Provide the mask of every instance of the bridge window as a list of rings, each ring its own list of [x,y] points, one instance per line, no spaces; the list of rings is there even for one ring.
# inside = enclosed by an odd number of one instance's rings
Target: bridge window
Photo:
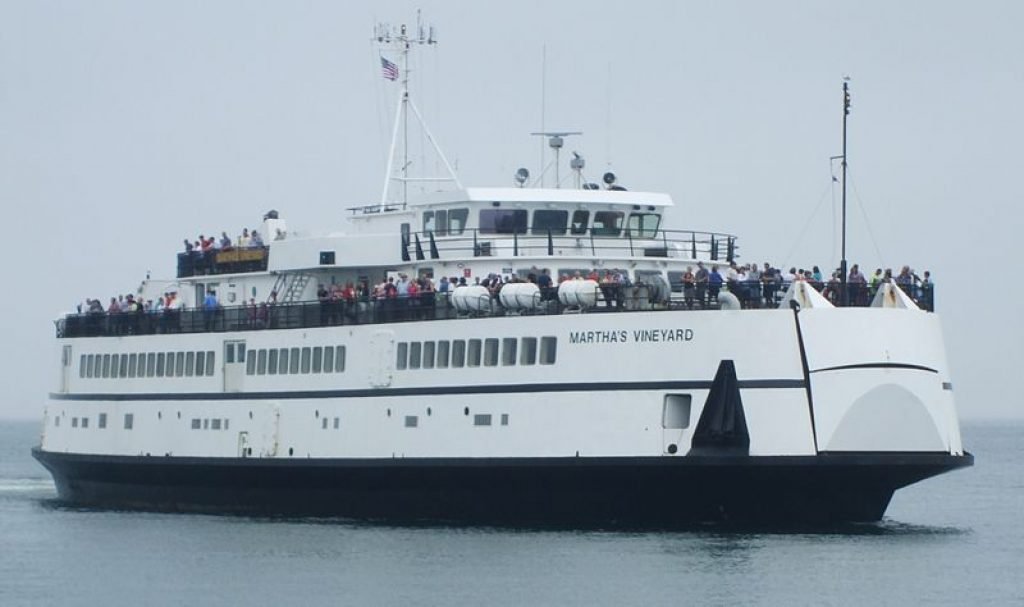
[[[469,208],[461,208],[459,209],[450,209],[448,212],[448,233],[451,235],[460,235],[464,232],[469,213]]]
[[[629,217],[627,228],[628,234],[635,238],[655,238],[661,219],[660,215],[652,213],[631,213]]]
[[[532,234],[537,235],[545,235],[550,232],[553,235],[563,235],[566,233],[568,220],[568,211],[562,210],[548,210],[540,209],[533,212]]]
[[[523,209],[482,209],[479,216],[479,228],[481,234],[524,234],[527,230],[527,211]]]
[[[589,219],[589,211],[585,210],[577,210],[573,212],[571,226],[570,228],[571,234],[578,235],[584,235],[587,231]]]
[[[595,213],[594,218],[594,224],[592,230],[592,234],[596,236],[620,236],[622,229],[622,224],[624,216],[624,212],[612,211],[600,211]]]

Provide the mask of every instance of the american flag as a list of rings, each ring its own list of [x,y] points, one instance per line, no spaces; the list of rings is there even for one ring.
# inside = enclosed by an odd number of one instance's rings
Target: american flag
[[[381,56],[382,73],[383,77],[393,81],[397,79],[399,75],[399,70],[398,66],[387,59]]]

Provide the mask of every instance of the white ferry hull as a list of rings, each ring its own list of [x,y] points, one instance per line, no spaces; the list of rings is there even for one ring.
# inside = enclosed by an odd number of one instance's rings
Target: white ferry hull
[[[834,309],[801,311],[774,310],[647,312],[492,318],[161,337],[161,349],[210,350],[245,339],[250,357],[270,346],[345,343],[351,353],[343,374],[235,374],[228,368],[189,382],[179,378],[65,378],[65,391],[51,394],[41,445],[33,454],[53,473],[61,500],[73,505],[154,510],[333,516],[402,520],[671,526],[703,521],[798,523],[879,520],[897,488],[974,462],[962,447],[936,315],[904,310]],[[491,337],[523,344],[524,335],[557,338],[557,362],[451,368],[400,368],[394,360],[402,344]],[[65,341],[95,351],[144,352],[152,337],[136,336]]]

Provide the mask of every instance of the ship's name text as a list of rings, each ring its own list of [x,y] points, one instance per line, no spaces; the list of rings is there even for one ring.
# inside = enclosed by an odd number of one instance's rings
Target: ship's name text
[[[691,341],[694,337],[694,330],[687,328],[668,328],[662,329],[607,330],[575,331],[569,331],[569,344],[637,343],[684,342]]]

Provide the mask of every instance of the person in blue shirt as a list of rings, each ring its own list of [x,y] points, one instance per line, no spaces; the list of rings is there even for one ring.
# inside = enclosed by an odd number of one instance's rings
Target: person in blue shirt
[[[203,307],[204,325],[206,331],[212,331],[214,328],[217,311],[219,307],[219,303],[213,290],[208,290],[203,302]]]
[[[713,306],[717,301],[719,292],[723,282],[723,276],[719,273],[717,265],[712,265],[712,268],[708,276],[708,283],[709,301]]]

